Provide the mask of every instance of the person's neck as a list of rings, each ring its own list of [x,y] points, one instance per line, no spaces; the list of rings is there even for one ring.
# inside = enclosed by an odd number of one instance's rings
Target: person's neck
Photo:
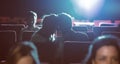
[[[47,31],[49,30],[41,29],[40,32],[42,36],[46,37],[50,37],[51,33],[50,35],[50,32]]]

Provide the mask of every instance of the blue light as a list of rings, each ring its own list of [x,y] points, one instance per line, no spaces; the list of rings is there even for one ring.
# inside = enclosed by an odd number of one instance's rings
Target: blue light
[[[103,5],[104,1],[105,0],[72,0],[74,6],[75,12],[85,16],[85,17],[90,18],[96,16],[94,15],[98,15],[97,14],[100,10]]]

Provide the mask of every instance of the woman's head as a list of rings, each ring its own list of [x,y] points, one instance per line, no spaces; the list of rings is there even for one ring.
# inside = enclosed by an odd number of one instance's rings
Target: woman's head
[[[43,16],[42,21],[42,29],[46,30],[47,33],[47,31],[51,33],[52,33],[56,32],[54,31],[57,30],[58,23],[57,22],[57,15],[55,14],[49,14],[51,15],[47,15]]]
[[[101,36],[97,38],[96,38],[90,46],[89,50],[88,55],[85,60],[86,64],[120,64],[120,52],[119,41],[117,37],[110,35],[103,35],[105,36]]]
[[[20,63],[24,64],[22,63],[27,64],[40,64],[38,57],[37,50],[35,46],[32,42],[23,42],[21,43],[16,45],[11,49],[8,57],[8,62],[7,60],[8,64],[22,64]]]

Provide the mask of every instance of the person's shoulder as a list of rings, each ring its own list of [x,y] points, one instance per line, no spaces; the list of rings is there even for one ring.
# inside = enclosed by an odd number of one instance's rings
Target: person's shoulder
[[[21,31],[28,31],[28,27],[25,27],[24,29],[23,27]]]
[[[37,32],[35,33],[34,33],[31,39],[32,42],[37,43],[43,43],[47,42],[47,38],[46,38]]]
[[[42,27],[36,26],[33,28],[37,31],[41,29],[41,28]]]
[[[76,35],[83,39],[88,40],[89,39],[87,33],[83,32],[76,32]]]

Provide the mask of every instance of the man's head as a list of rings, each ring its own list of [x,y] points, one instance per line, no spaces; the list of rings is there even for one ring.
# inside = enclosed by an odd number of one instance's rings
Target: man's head
[[[27,24],[28,26],[35,25],[37,20],[37,14],[36,13],[32,11],[28,11],[26,17]]]
[[[58,15],[58,17],[59,25],[60,29],[64,31],[65,30],[71,30],[72,26],[72,19],[73,19],[69,14],[65,13],[62,13]]]

